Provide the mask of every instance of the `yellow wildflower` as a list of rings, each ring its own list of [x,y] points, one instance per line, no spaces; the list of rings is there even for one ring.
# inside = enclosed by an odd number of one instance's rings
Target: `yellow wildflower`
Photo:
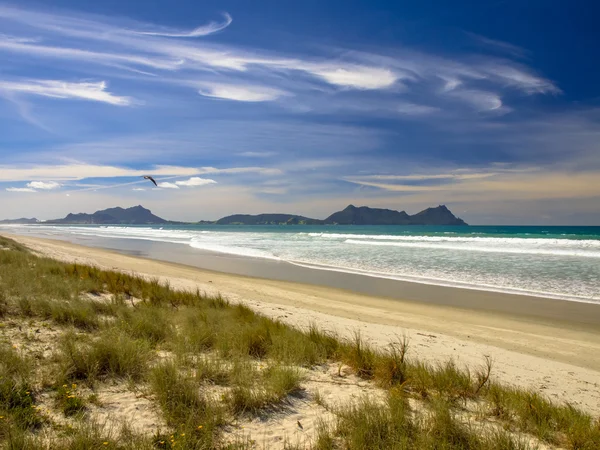
[[[181,436],[185,436],[185,433],[181,433]]]
[[[108,442],[103,442],[103,445],[108,445]]]
[[[78,386],[74,383],[72,385],[73,390],[74,389]]]
[[[199,424],[198,429],[202,429],[203,427],[204,426],[200,425]]]

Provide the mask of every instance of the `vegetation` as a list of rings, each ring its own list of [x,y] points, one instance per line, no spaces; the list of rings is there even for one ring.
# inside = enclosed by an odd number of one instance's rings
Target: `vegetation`
[[[348,342],[312,326],[307,330],[298,330],[262,316],[248,307],[198,293],[177,291],[158,281],[76,264],[67,264],[34,255],[17,243],[0,237],[0,346],[0,448],[111,449],[187,448],[192,449],[247,448],[252,443],[230,438],[230,430],[242,421],[284,411],[298,398],[312,397],[334,420],[323,420],[317,427],[312,447],[320,449],[534,449],[536,441],[571,449],[600,449],[600,422],[572,406],[554,404],[541,395],[490,382],[491,360],[470,372],[450,362],[433,365],[407,357],[409,341],[402,337],[384,349],[372,349],[358,333]],[[98,420],[92,411],[101,407],[103,386],[123,385],[156,404],[162,424],[152,433],[141,434],[126,423],[118,427]],[[365,397],[344,405],[327,404],[321,397],[303,390],[305,376],[315,365],[335,365],[343,378],[342,366],[371,386],[379,386],[386,400]]]

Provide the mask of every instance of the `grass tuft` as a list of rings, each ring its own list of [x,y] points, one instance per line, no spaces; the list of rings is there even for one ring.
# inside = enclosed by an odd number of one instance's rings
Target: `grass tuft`
[[[157,366],[151,371],[150,380],[153,391],[169,425],[178,431],[170,436],[157,436],[163,441],[168,443],[164,448],[175,445],[179,448],[213,448],[216,437],[217,429],[223,422],[222,411],[215,405],[213,401],[201,395],[198,384],[190,377],[179,371],[178,367],[172,362],[167,362]]]
[[[97,339],[92,340],[77,336],[71,333],[67,333],[61,343],[59,359],[62,367],[64,380],[87,380],[92,382],[103,376],[108,376],[129,378],[135,381],[141,380],[146,376],[150,354],[150,346],[146,341],[132,338],[120,330],[110,329],[100,333]]]
[[[33,362],[21,355],[14,349],[5,344],[0,344],[0,414],[3,418],[0,422],[0,437],[9,433],[15,428],[21,430],[31,430],[39,428],[43,422],[43,418],[39,412],[35,403],[35,394],[31,378]]]
[[[65,416],[73,416],[85,412],[86,408],[85,401],[77,392],[77,385],[74,383],[70,385],[65,384],[61,385],[56,389],[56,403]]]
[[[364,343],[359,331],[356,331],[351,342],[346,345],[343,353],[346,363],[357,372],[358,376],[367,379],[372,378],[374,373],[376,356],[372,349]]]

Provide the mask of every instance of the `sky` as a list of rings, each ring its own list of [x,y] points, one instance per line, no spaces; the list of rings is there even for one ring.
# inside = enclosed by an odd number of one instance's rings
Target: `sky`
[[[34,217],[49,219],[116,206],[143,205],[167,220],[209,220],[235,213],[281,212],[323,218],[349,204],[405,210],[411,215],[430,206],[444,205],[471,224],[600,225],[600,60],[597,56],[600,33],[596,23],[600,8],[592,2],[545,0],[391,2],[387,1],[172,1],[72,0],[0,2],[0,218]],[[155,188],[143,175],[154,175],[160,187]]]

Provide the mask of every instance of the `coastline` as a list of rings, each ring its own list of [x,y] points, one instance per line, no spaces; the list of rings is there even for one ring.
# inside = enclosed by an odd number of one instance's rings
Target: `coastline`
[[[507,294],[491,293],[483,299],[485,292],[410,283],[396,294],[397,298],[352,292],[354,286],[348,283],[344,288],[303,283],[273,279],[278,273],[269,273],[257,260],[250,264],[254,271],[263,270],[263,278],[218,272],[212,262],[213,270],[201,269],[187,265],[125,255],[113,251],[83,246],[62,241],[12,235],[1,233],[20,242],[37,252],[57,259],[97,265],[103,268],[132,272],[170,282],[173,287],[184,289],[198,289],[211,293],[220,293],[235,302],[244,302],[259,312],[297,326],[305,326],[312,322],[346,336],[358,329],[373,345],[385,345],[397,335],[407,334],[411,341],[411,351],[425,359],[443,361],[452,358],[462,365],[480,366],[485,355],[491,355],[495,362],[495,376],[502,381],[540,390],[555,400],[571,402],[600,415],[600,332],[596,325],[600,319],[600,307],[589,304],[529,297],[516,299]],[[219,265],[232,270],[236,264],[249,266],[247,259],[219,257]],[[532,307],[548,306],[546,302],[561,302],[561,307],[550,317],[543,312],[530,311]],[[477,302],[490,302],[501,311],[478,308]],[[365,289],[370,288],[363,277],[350,276]],[[331,278],[331,272],[306,269],[312,274],[317,273]],[[461,302],[464,292],[470,293],[472,298]],[[196,258],[212,261],[216,258],[199,257],[195,252]],[[583,320],[583,308],[587,310],[588,320]],[[371,283],[380,283],[380,279],[371,278]],[[268,265],[270,271],[276,266]]]

